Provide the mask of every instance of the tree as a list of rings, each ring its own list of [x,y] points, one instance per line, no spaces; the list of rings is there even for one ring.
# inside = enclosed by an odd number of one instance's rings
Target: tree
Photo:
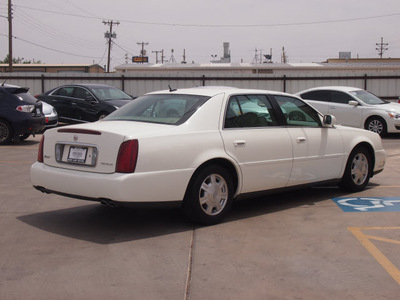
[[[40,60],[36,61],[35,59],[31,60],[26,60],[23,58],[19,58],[21,57],[15,58],[15,56],[12,60],[13,64],[41,64],[42,62]],[[9,62],[9,56],[8,53],[2,62],[0,59],[0,63],[4,64],[8,64]]]

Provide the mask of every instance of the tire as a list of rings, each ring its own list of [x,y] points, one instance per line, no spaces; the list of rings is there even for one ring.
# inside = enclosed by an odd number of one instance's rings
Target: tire
[[[382,118],[375,116],[368,118],[365,124],[365,129],[378,133],[380,136],[384,136],[387,132],[387,127],[386,123]]]
[[[20,136],[19,135],[19,140],[22,141],[26,140],[30,135],[30,133],[26,133],[24,134]]]
[[[8,144],[11,140],[13,135],[12,132],[12,128],[8,122],[4,120],[0,120],[0,145],[3,144]]]
[[[221,222],[231,208],[233,200],[233,185],[232,178],[226,169],[217,165],[210,165],[195,173],[190,182],[183,202],[183,211],[191,221],[204,225],[212,225]]]
[[[365,147],[358,147],[353,150],[349,157],[346,167],[345,172],[340,183],[340,187],[346,191],[353,192],[357,192],[363,190],[367,185],[369,181],[371,176],[372,170],[371,158],[369,153]]]

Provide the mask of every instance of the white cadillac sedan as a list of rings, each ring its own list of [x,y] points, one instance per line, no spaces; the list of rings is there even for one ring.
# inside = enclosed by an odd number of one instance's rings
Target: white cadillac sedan
[[[322,113],[334,115],[338,123],[347,126],[362,128],[375,132],[383,136],[387,133],[400,133],[400,104],[388,102],[381,99],[369,92],[359,88],[343,86],[327,86],[313,88],[296,93],[299,96]]]
[[[181,201],[183,210],[190,219],[201,224],[214,224],[220,222],[231,208],[234,199],[258,192],[334,181],[347,191],[358,191],[364,189],[372,176],[383,170],[386,158],[379,134],[368,131],[335,125],[335,117],[328,115],[322,115],[299,98],[285,93],[224,87],[200,87],[149,93],[136,99],[98,122],[69,126],[46,131],[41,141],[37,161],[31,168],[31,179],[34,187],[43,192],[96,201],[112,205],[127,202],[154,202]]]

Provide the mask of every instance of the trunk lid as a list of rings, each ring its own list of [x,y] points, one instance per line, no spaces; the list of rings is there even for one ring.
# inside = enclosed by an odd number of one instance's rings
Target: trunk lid
[[[44,138],[44,163],[49,166],[86,172],[105,173],[114,173],[119,149],[121,144],[126,140],[135,139],[139,139],[145,135],[159,135],[163,132],[172,128],[176,128],[176,126],[124,121],[100,121],[98,122],[75,125],[57,128],[46,131]]]

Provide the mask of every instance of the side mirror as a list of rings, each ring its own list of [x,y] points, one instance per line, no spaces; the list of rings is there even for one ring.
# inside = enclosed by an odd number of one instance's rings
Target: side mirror
[[[324,115],[323,118],[323,126],[326,127],[331,127],[335,125],[336,125],[336,120],[335,116],[331,115]]]
[[[358,102],[354,100],[350,100],[348,103],[349,105],[353,106],[357,106],[360,104]]]
[[[90,102],[91,102],[95,101],[94,97],[90,95],[88,95],[87,97],[86,95],[85,101]]]

